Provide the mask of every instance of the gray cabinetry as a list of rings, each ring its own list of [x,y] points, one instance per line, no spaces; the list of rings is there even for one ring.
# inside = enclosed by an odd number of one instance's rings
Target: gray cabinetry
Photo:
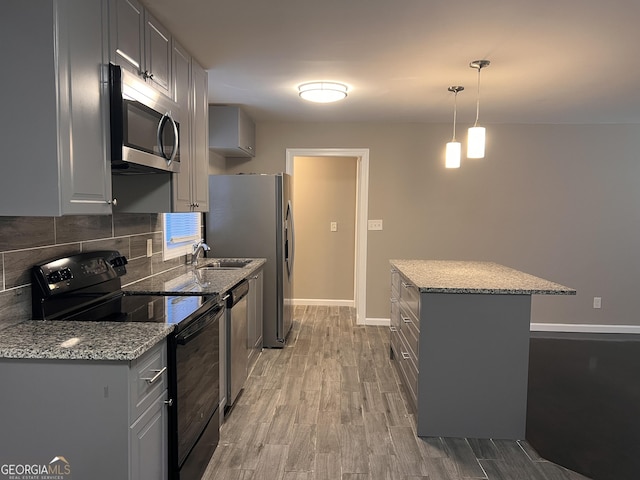
[[[218,153],[226,157],[251,157],[255,156],[255,125],[253,121],[246,112],[237,106],[223,105],[209,105],[209,148]]]
[[[120,65],[145,79],[153,87],[166,95],[171,96],[172,92],[171,73],[171,62],[172,54],[170,33],[136,0],[110,0],[110,20],[111,58],[113,62]]]
[[[111,178],[108,136],[108,79],[106,67],[109,59],[108,42],[108,6],[105,0],[68,0],[55,2],[10,2],[4,4],[0,22],[0,44],[4,45],[3,60],[7,66],[2,76],[2,101],[5,111],[11,114],[3,122],[3,151],[12,166],[0,179],[0,215],[29,216],[56,216],[66,214],[111,214]]]
[[[172,94],[172,87],[171,80],[172,68],[171,61],[172,57],[171,40],[171,36],[168,30],[164,27],[145,9],[144,16],[145,60],[145,69],[143,74],[154,87],[169,96]]]
[[[29,464],[48,464],[55,457],[64,457],[68,462],[73,478],[89,478],[96,480],[128,479],[133,480],[167,480],[168,465],[167,436],[167,404],[166,342],[164,339],[141,357],[131,362],[115,361],[21,359],[1,359],[0,382],[6,390],[21,393],[4,396],[3,409],[12,414],[4,416],[3,433],[0,437],[0,463],[15,463],[21,460]]]
[[[173,206],[172,211],[181,212],[197,211],[204,212],[208,211],[208,109],[207,93],[208,89],[207,72],[174,40],[173,47],[173,65],[174,99],[179,103],[182,112],[187,112],[182,116],[181,131],[181,166],[179,174],[174,174],[173,197]]]
[[[400,270],[392,269],[391,325],[390,332],[391,356],[410,404],[415,408],[418,436],[431,436],[524,439],[527,387],[527,369],[529,330],[530,295],[511,295],[431,292],[419,290]]]
[[[248,354],[249,358],[249,369],[250,371],[262,350],[263,342],[263,275],[262,268],[261,268],[249,278],[248,309],[248,337],[247,346],[249,350]]]
[[[397,270],[392,270],[391,324],[390,333],[390,341],[391,355],[394,361],[411,405],[417,410],[418,400],[417,396],[418,372],[419,359],[418,354],[418,338],[420,329],[419,318],[420,314],[419,303],[415,301],[415,286],[401,277]]]

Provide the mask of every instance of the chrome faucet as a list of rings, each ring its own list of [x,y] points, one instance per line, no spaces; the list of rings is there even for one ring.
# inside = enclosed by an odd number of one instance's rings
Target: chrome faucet
[[[205,251],[210,251],[210,247],[204,242],[204,239],[200,239],[197,243],[193,244],[192,265],[193,266],[197,267],[199,256],[204,254]]]

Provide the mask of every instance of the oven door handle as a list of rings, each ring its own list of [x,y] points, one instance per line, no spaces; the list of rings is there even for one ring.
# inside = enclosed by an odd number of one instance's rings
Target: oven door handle
[[[213,315],[195,329],[188,328],[184,331],[180,333],[176,336],[176,342],[180,345],[186,345],[197,337],[207,328],[217,321],[222,315],[223,310],[220,310],[220,312]]]

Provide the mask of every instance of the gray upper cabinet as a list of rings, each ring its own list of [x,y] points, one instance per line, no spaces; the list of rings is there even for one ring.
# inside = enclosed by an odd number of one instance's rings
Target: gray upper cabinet
[[[180,173],[174,174],[173,187],[173,212],[208,211],[208,104],[207,95],[208,89],[207,72],[195,62],[188,53],[174,40],[173,47],[173,64],[174,100],[179,103],[182,112],[187,112],[182,116],[181,131],[181,166]]]
[[[108,8],[107,1],[68,0],[57,2],[9,2],[4,4],[0,21],[0,42],[4,64],[8,66],[2,74],[2,103],[6,113],[0,122],[3,150],[9,168],[0,178],[0,215],[23,216],[57,216],[65,214],[111,214],[111,182],[108,116]]]
[[[209,184],[208,180],[209,168],[208,127],[208,75],[206,71],[194,61],[192,61],[192,68],[194,92],[193,127],[193,147],[194,157],[192,163],[194,167],[192,194],[195,205],[194,210],[204,212],[209,211]]]
[[[225,105],[209,105],[209,148],[215,152],[227,157],[251,157],[255,156],[255,125],[253,121],[246,112],[237,106]]]
[[[153,84],[155,88],[170,96],[172,95],[171,76],[172,71],[171,64],[172,51],[171,48],[171,36],[168,30],[163,27],[148,11],[145,11],[145,27],[144,31],[145,39],[145,53],[146,67],[145,71],[149,82]]]
[[[136,0],[110,0],[110,22],[111,60],[143,78],[156,89],[168,96],[172,96],[171,65],[172,53],[170,33]]]
[[[116,64],[120,65],[138,75],[144,72],[143,58],[144,54],[144,13],[143,8],[137,0],[110,0],[110,22],[111,30],[110,34],[112,54],[111,60]]]

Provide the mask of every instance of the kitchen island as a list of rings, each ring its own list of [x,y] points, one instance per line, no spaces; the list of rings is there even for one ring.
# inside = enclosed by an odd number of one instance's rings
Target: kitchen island
[[[418,436],[520,439],[525,437],[531,295],[574,295],[576,290],[498,264],[487,262],[420,260],[392,260],[390,352],[410,402],[416,413]]]

